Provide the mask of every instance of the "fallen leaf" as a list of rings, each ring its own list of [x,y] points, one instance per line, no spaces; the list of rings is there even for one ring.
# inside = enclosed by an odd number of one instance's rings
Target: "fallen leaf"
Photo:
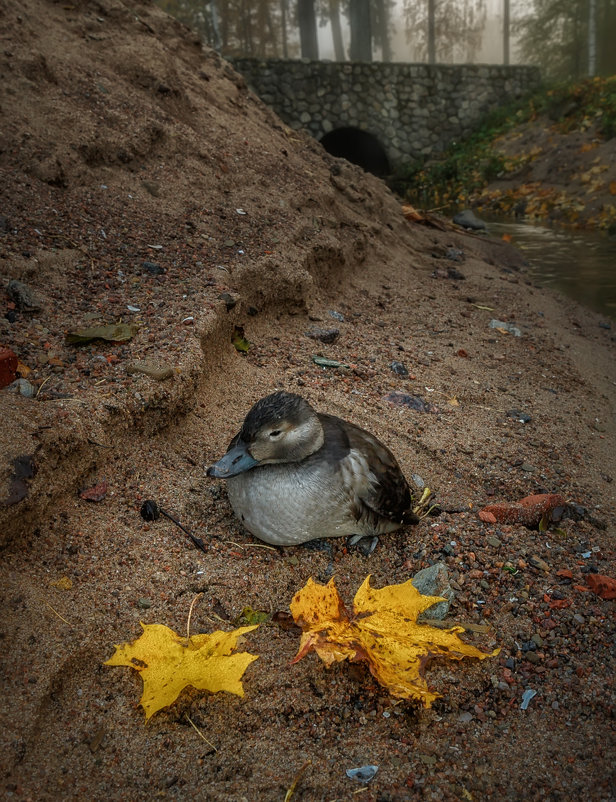
[[[124,342],[133,338],[139,329],[138,324],[119,324],[106,325],[80,329],[67,333],[65,341],[69,344],[85,344],[97,339],[101,339],[113,342]]]
[[[82,490],[79,495],[82,499],[93,502],[100,502],[105,498],[108,490],[108,483],[103,480],[103,481],[90,488]]]
[[[404,204],[402,207],[402,212],[405,218],[410,221],[420,222],[425,220],[425,217],[412,206],[408,204]]]
[[[443,598],[424,596],[416,590],[411,581],[378,589],[371,588],[369,575],[355,595],[352,614],[348,613],[332,578],[326,586],[316,583],[311,579],[294,597],[290,606],[294,619],[304,629],[298,652],[292,663],[296,663],[313,649],[328,667],[336,662],[365,660],[375,678],[396,697],[419,700],[428,708],[440,694],[429,690],[423,673],[429,660],[438,656],[459,660],[466,656],[482,659],[498,654],[499,648],[491,653],[485,653],[461,641],[457,634],[465,630],[457,626],[444,630],[417,623],[417,616]]]
[[[64,576],[59,579],[51,582],[50,581],[50,585],[58,588],[64,590],[68,590],[72,589],[73,584],[71,578]]]
[[[18,360],[16,371],[22,378],[27,378],[32,371],[32,369]]]
[[[321,367],[328,368],[347,368],[350,366],[339,361],[315,355],[316,356],[312,356],[312,361],[317,365]]]
[[[216,631],[210,634],[197,634],[187,639],[182,637],[166,626],[158,624],[147,625],[142,623],[143,634],[133,642],[115,646],[116,652],[103,665],[116,666],[128,666],[140,672],[143,682],[143,692],[140,702],[148,719],[156,712],[172,704],[187,685],[213,693],[223,691],[243,696],[244,692],[241,679],[246,669],[258,656],[246,652],[231,654],[241,636],[258,626],[241,627],[230,632]]]
[[[255,610],[249,606],[243,608],[240,614],[233,623],[236,625],[240,624],[245,625],[258,625],[265,622],[271,618],[271,614],[264,611]]]
[[[235,325],[231,341],[233,345],[238,352],[247,352],[250,347],[250,342],[245,338],[244,333],[244,328]]]

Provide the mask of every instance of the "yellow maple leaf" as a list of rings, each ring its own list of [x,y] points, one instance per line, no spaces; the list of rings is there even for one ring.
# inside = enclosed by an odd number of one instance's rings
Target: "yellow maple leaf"
[[[103,665],[116,666],[128,666],[140,672],[143,682],[143,692],[140,702],[148,719],[159,710],[172,704],[187,685],[213,693],[221,691],[226,691],[240,696],[244,695],[241,679],[246,669],[258,656],[245,653],[231,654],[241,636],[258,626],[241,627],[230,632],[216,631],[210,634],[197,634],[187,639],[175,633],[172,629],[160,624],[142,624],[143,634],[131,643],[116,646],[116,652]]]
[[[498,654],[500,648],[491,653],[485,653],[463,642],[457,635],[465,630],[458,625],[445,630],[416,622],[419,614],[443,599],[439,597],[425,596],[418,592],[411,581],[378,589],[370,587],[369,575],[355,595],[352,615],[348,613],[332,578],[326,586],[316,583],[311,579],[294,597],[290,606],[293,618],[304,629],[298,652],[292,663],[296,663],[313,649],[329,668],[334,662],[366,660],[373,676],[396,697],[419,700],[428,708],[441,695],[428,689],[423,673],[428,661],[437,656],[458,660],[468,657],[484,658]]]

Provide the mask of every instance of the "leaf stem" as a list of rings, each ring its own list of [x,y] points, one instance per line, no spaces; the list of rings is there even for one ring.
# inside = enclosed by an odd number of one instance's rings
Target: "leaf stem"
[[[188,616],[187,623],[187,633],[186,637],[188,641],[190,638],[190,626],[193,609],[197,601],[204,595],[203,592],[199,592],[194,598],[191,603]]]
[[[218,752],[218,750],[203,734],[200,730],[194,723],[190,717],[185,712],[185,716],[188,721],[195,730],[200,737],[216,752]]]

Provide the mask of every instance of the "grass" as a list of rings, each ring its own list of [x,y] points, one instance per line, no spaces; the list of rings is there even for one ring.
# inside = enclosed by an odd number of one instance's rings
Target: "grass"
[[[594,78],[571,84],[545,87],[523,101],[510,105],[498,107],[485,118],[476,131],[462,141],[453,143],[440,159],[425,162],[415,161],[400,168],[390,181],[391,188],[408,201],[423,208],[465,203],[477,192],[496,179],[518,170],[532,155],[516,158],[508,157],[495,147],[496,140],[519,125],[545,116],[549,124],[564,132],[579,131],[596,124],[598,134],[606,139],[616,136],[616,76],[608,78]]]

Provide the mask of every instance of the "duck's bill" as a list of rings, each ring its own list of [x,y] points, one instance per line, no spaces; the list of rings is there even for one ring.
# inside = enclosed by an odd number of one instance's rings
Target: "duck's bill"
[[[249,470],[259,464],[258,461],[253,458],[248,451],[246,446],[244,444],[237,445],[230,449],[222,458],[207,469],[207,475],[219,478],[228,478]]]

